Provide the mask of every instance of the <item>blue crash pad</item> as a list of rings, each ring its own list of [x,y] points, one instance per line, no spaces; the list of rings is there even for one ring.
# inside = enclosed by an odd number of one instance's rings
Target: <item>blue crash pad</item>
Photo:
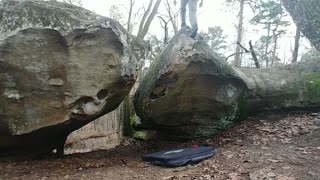
[[[208,158],[214,156],[216,150],[212,147],[199,147],[193,148],[195,147],[191,148],[177,148],[165,150],[153,153],[148,154],[141,156],[144,161],[150,162],[156,165],[164,166],[169,167],[173,167],[184,166],[184,165],[196,163]]]

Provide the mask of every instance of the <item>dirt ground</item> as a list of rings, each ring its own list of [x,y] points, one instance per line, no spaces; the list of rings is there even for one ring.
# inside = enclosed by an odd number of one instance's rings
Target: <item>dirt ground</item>
[[[185,142],[179,142],[159,140],[155,141],[137,141],[129,139],[117,147],[107,150],[102,150],[88,153],[68,155],[60,159],[50,158],[42,160],[13,161],[5,160],[0,161],[0,179],[39,179],[43,180],[48,179],[108,179],[112,180],[129,179],[161,180],[192,179],[202,180],[209,179],[229,179],[233,180],[244,179],[266,179],[286,180],[299,179],[304,180],[311,179],[313,180],[320,179],[320,113],[300,112],[292,112],[279,114],[267,113],[251,118],[217,136],[207,139]],[[176,168],[169,168],[159,167],[142,161],[141,156],[146,153],[173,147],[188,147],[198,143],[208,143],[216,148],[217,154],[211,158],[194,165]]]

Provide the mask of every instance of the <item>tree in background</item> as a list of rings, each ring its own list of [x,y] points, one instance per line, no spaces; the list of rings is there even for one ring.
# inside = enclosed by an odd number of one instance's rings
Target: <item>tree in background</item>
[[[243,32],[243,22],[244,14],[243,16],[244,12],[244,4],[245,0],[239,0],[240,4],[238,17],[237,34],[237,42],[241,43],[242,42]],[[240,67],[241,65],[240,52],[240,48],[237,44],[236,48],[236,52],[234,62],[234,66],[236,67]]]
[[[130,93],[124,100],[120,107],[120,111],[119,116],[120,122],[119,124],[122,130],[120,130],[120,138],[122,135],[127,136],[132,136],[136,137],[140,134],[131,127],[135,122],[135,113],[132,102],[133,95],[135,91],[138,84],[143,76],[143,70],[145,66],[147,59],[150,59],[150,56],[154,55],[154,52],[152,46],[153,41],[150,41],[150,39],[145,40],[150,26],[155,17],[158,12],[158,9],[162,0],[150,0],[147,8],[144,7],[139,9],[138,11],[134,10],[135,0],[129,0],[129,8],[126,6],[121,4],[113,5],[110,9],[110,17],[118,21],[127,27],[127,31],[131,34],[133,34],[134,26],[139,23],[139,27],[137,33],[137,40],[140,40],[142,44],[144,44],[146,48],[145,48],[147,52],[145,53],[144,57],[139,59],[140,62],[137,68],[138,72],[137,79],[136,77],[136,82]],[[119,10],[119,6],[123,7],[127,10],[128,14],[128,18],[126,23],[124,23],[124,17],[123,13]],[[140,9],[144,9],[144,13],[140,13]],[[139,20],[137,20],[137,16],[141,15]],[[167,22],[165,25],[167,26]]]
[[[225,50],[227,48],[225,39],[227,38],[226,34],[225,36],[223,30],[220,26],[215,26],[213,27],[209,27],[207,32],[201,32],[199,33],[203,38],[206,43],[210,46],[211,50],[217,52],[221,55],[222,55],[221,50]]]
[[[158,11],[159,5],[160,7],[161,0],[156,0],[155,4],[153,5],[153,1],[155,0],[150,0],[150,2],[147,10],[145,11],[143,16],[140,22],[140,24],[137,36],[138,37],[142,39],[144,39],[144,38],[148,32],[150,26],[152,21],[157,13]],[[153,8],[151,7],[153,6]],[[151,9],[152,8],[152,11]]]
[[[285,29],[281,29],[289,25],[290,25],[289,21],[283,19],[287,15],[284,10],[281,4],[280,0],[266,0],[264,1],[260,0],[255,6],[254,8],[256,12],[255,16],[252,18],[250,22],[255,25],[263,25],[263,29],[266,29],[267,31],[266,35],[262,36],[260,39],[263,44],[265,49],[262,58],[266,63],[266,67],[270,67],[268,66],[274,64],[278,57],[276,56],[277,52],[278,45],[278,41],[281,36],[281,35],[285,34],[287,30]],[[269,49],[271,45],[272,42],[273,44],[273,49]]]
[[[255,42],[254,48],[255,46],[256,53],[260,61],[261,62],[265,62],[265,63],[267,62],[266,59],[268,59],[268,55],[269,57],[272,52],[269,49],[265,47],[272,42],[272,37],[270,36],[262,35],[257,42]],[[262,63],[260,63],[262,64],[264,63]]]
[[[236,47],[234,60],[233,65],[236,67],[240,67],[241,65],[241,48],[238,44],[238,43],[242,44],[243,39],[244,27],[243,28],[244,20],[244,10],[245,4],[247,4],[251,6],[253,5],[251,4],[255,2],[251,0],[226,0],[227,5],[230,6],[230,5],[234,7],[234,6],[238,6],[235,8],[239,9],[238,18],[237,30]]]
[[[299,49],[300,42],[300,38],[301,34],[299,28],[297,27],[296,29],[295,40],[293,53],[292,58],[292,63],[293,63],[297,62]]]
[[[170,36],[171,38],[170,29],[170,23],[174,34],[176,34],[178,30],[178,20],[179,10],[173,8],[176,7],[173,5],[171,0],[165,0],[164,3],[165,8],[165,12],[164,13],[160,13],[158,17],[159,17],[160,23],[161,26],[164,31],[164,35],[163,42],[164,45],[168,43],[169,39]]]
[[[179,9],[174,9],[175,5],[174,7],[171,0],[165,0],[165,3],[166,13],[170,22],[171,22],[174,34],[176,34],[178,30],[178,21]]]

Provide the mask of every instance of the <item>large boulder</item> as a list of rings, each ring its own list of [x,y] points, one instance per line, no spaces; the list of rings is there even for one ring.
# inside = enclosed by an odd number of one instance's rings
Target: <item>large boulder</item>
[[[5,0],[0,2],[0,115],[0,154],[21,153],[23,154],[49,152],[63,144],[68,134],[103,115],[117,108],[120,103],[129,92],[135,82],[136,60],[130,47],[132,40],[123,27],[116,21],[93,13],[82,8],[58,2]]]
[[[162,135],[182,138],[205,137],[216,133],[228,126],[237,119],[236,117],[239,113],[239,103],[243,97],[244,90],[246,86],[239,78],[234,75],[234,70],[223,61],[219,57],[212,53],[208,45],[203,41],[194,40],[184,33],[179,33],[173,38],[157,60],[152,63],[147,73],[137,89],[135,96],[135,107],[137,115],[141,118],[141,123],[138,127],[144,129],[156,129]]]
[[[158,59],[153,62],[144,78],[141,82],[135,94],[134,102],[137,115],[141,118],[141,123],[136,125],[136,129],[148,130],[158,130],[158,135],[173,138],[185,138],[206,137],[214,135],[235,124],[239,121],[247,117],[249,113],[253,113],[262,110],[286,109],[295,108],[320,108],[320,64],[318,59],[311,59],[307,62],[303,62],[281,67],[257,69],[241,68],[234,68],[228,65],[224,60],[213,53],[205,42],[200,39],[194,40],[184,33],[178,33],[173,38],[161,54]]]

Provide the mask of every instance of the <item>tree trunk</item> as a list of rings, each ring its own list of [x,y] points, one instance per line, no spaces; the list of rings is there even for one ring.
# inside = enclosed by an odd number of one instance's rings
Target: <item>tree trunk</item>
[[[119,129],[120,137],[127,136],[131,136],[133,132],[131,125],[130,114],[130,101],[129,94],[124,100],[120,106],[120,123],[121,125]]]
[[[161,0],[157,0],[153,8],[153,9],[147,19],[143,26],[143,27],[140,31],[140,28],[137,36],[138,37],[142,39],[144,39],[144,38],[148,31],[152,21],[157,13],[158,11],[159,6],[161,2]]]
[[[274,41],[274,45],[272,53],[272,66],[273,66],[276,60],[276,54],[277,48],[278,38],[278,34],[276,34],[275,30],[273,33],[274,38],[273,36]]]
[[[289,12],[297,26],[300,30],[310,41],[319,51],[320,49],[320,30],[319,32],[320,26],[320,1],[318,0],[298,0],[300,1],[294,0],[282,0],[283,3],[286,8]]]
[[[128,15],[127,26],[127,31],[130,32],[131,32],[131,20],[132,14],[133,6],[135,2],[132,0],[130,0],[129,17]]]
[[[161,26],[163,28],[164,32],[164,36],[163,43],[166,44],[168,43],[168,24],[170,20],[169,21],[165,21],[164,18],[163,19],[160,15],[159,17]],[[162,20],[162,24],[161,22]]]
[[[139,33],[143,31],[144,26],[146,19],[148,16],[151,10],[153,3],[154,0],[150,0],[147,10],[145,11],[142,18],[140,22],[138,33],[137,35],[139,35]]]
[[[240,2],[239,19],[237,30],[237,42],[241,43],[242,42],[243,28],[243,20],[244,4],[245,0],[241,0]],[[236,46],[236,51],[235,55],[234,64],[235,67],[239,67],[241,66],[241,62],[240,55],[241,55],[240,51],[240,47],[238,46]]]
[[[174,32],[174,34],[176,34],[178,30],[177,18],[176,19],[177,15],[178,14],[171,14],[173,13],[171,7],[170,9],[170,5],[169,0],[166,0],[165,2],[167,11],[172,25]]]
[[[292,63],[293,63],[297,62],[299,49],[300,41],[300,31],[298,27],[297,26],[296,31],[295,40],[294,49],[292,57]]]
[[[177,138],[183,138],[206,137],[216,134],[234,124],[239,120],[246,118],[249,113],[256,112],[260,110],[303,107],[320,107],[320,63],[317,61],[310,61],[284,67],[280,67],[260,69],[243,69],[233,68],[228,65],[221,59],[213,54],[207,44],[201,41],[194,41],[185,34],[177,34],[169,43],[161,54],[158,59],[154,61],[142,82],[141,82],[135,95],[135,106],[137,114],[142,120],[141,128],[146,129],[155,129],[161,135]]]
[[[267,40],[265,49],[266,67],[269,67],[269,61],[268,52],[269,44],[269,40]],[[268,23],[267,30],[267,38],[269,38],[270,34],[271,25],[272,24]]]

